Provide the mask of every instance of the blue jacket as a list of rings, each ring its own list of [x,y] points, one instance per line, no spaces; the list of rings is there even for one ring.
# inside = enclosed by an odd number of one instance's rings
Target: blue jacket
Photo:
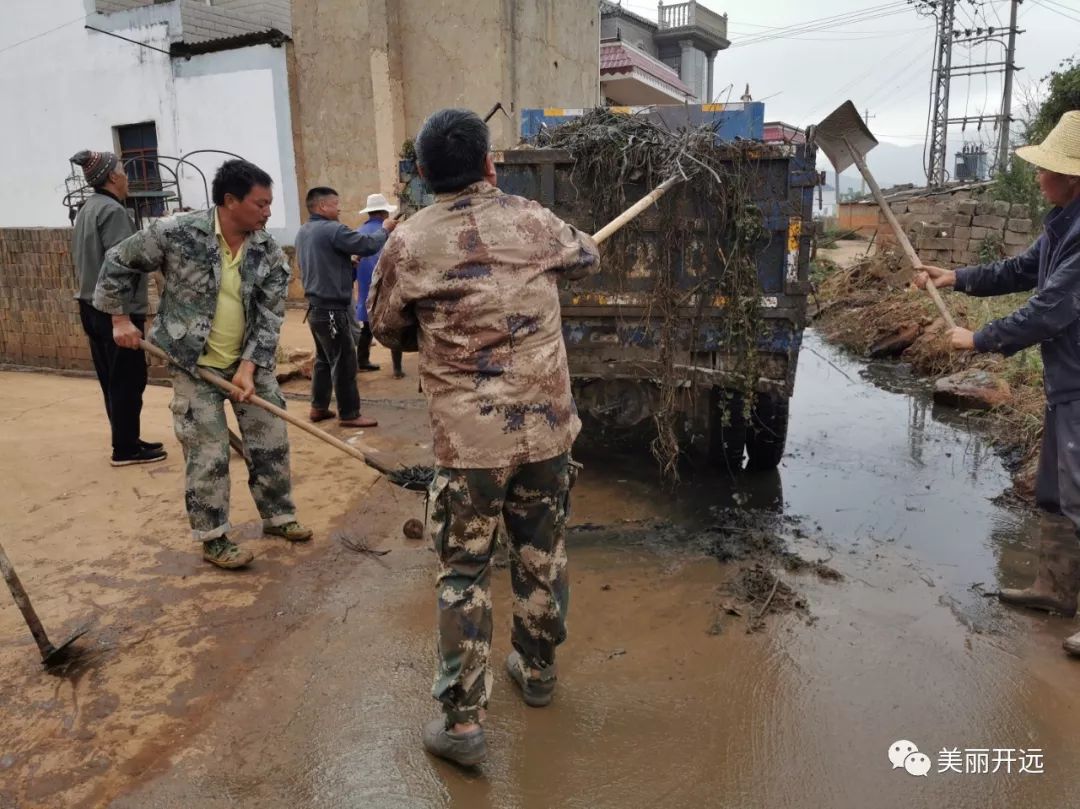
[[[1018,256],[990,264],[957,270],[955,289],[974,296],[987,296],[1037,290],[1024,306],[1012,314],[991,322],[974,335],[975,350],[981,352],[997,352],[1007,356],[1040,343],[1044,367],[1044,385],[1048,403],[1057,404],[1080,399],[1080,199],[1065,207],[1053,209],[1045,218],[1044,231],[1026,251]]]
[[[359,292],[356,307],[356,317],[359,322],[369,322],[366,303],[371,284],[372,275],[382,251],[381,247],[378,252],[371,255],[362,257],[355,268],[355,278]],[[383,230],[381,220],[368,219],[357,231],[362,234],[374,234]]]

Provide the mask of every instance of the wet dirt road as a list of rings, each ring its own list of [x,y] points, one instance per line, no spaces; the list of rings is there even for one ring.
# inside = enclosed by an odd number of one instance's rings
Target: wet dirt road
[[[559,696],[547,710],[524,708],[504,677],[497,677],[488,726],[491,760],[474,774],[429,759],[419,747],[418,727],[436,708],[428,696],[433,651],[432,556],[423,544],[400,539],[400,522],[421,508],[417,499],[378,482],[333,525],[394,551],[384,558],[343,554],[327,542],[303,562],[320,572],[317,599],[300,573],[274,596],[286,624],[230,682],[218,682],[199,723],[177,737],[137,780],[117,781],[111,806],[133,809],[176,807],[654,807],[1070,807],[1080,785],[1077,684],[1080,667],[1063,657],[1058,644],[1075,622],[1008,611],[979,593],[1028,578],[1035,519],[991,502],[1009,483],[999,460],[962,422],[933,410],[894,369],[852,363],[808,334],[793,402],[789,453],[777,475],[736,480],[698,479],[673,495],[656,488],[647,459],[588,452],[573,511],[570,639],[561,651]],[[723,614],[733,569],[709,555],[719,530],[712,507],[759,508],[804,559],[825,561],[845,578],[835,583],[812,574],[780,573],[808,602],[810,614],[768,616],[764,630],[748,635],[746,618]],[[973,774],[938,773],[942,749],[956,749],[994,750],[1042,750],[1042,772]],[[423,411],[410,407],[378,414],[390,428],[377,439],[422,459]],[[899,738],[914,742],[933,762],[926,778],[891,768],[886,751]],[[496,631],[493,660],[510,650],[507,572],[495,576]]]

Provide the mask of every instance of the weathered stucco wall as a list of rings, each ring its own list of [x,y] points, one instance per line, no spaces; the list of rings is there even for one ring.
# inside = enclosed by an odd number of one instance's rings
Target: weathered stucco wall
[[[361,207],[358,203],[361,190],[375,186],[377,178],[371,143],[374,131],[371,80],[368,62],[367,0],[295,0],[293,54],[295,61],[294,131],[299,133],[298,190],[301,199],[308,188],[317,185],[332,185],[343,194],[343,213],[355,212]]]
[[[521,108],[540,106],[584,107],[598,102],[598,10],[591,0],[294,0],[294,129],[301,194],[311,185],[331,185],[343,195],[343,220],[354,225],[368,193],[380,192],[390,196],[395,192],[398,155],[403,140],[413,137],[425,117],[439,108],[462,105],[484,114],[500,101],[512,118],[499,114],[490,121],[495,147],[517,143]]]

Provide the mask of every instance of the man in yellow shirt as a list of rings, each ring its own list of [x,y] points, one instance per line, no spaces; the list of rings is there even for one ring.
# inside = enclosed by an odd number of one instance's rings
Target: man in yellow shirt
[[[217,301],[217,306],[205,349],[197,364],[208,368],[225,369],[239,361],[245,327],[245,318],[241,295],[240,265],[243,256],[246,239],[234,254],[222,232],[220,219],[215,208],[214,215],[215,232],[221,255],[221,278]]]
[[[283,420],[246,403],[254,393],[282,408],[286,405],[273,373],[290,272],[283,251],[265,231],[272,199],[270,176],[244,160],[229,160],[221,166],[213,180],[213,209],[161,220],[108,251],[95,293],[94,306],[113,315],[114,338],[121,347],[137,347],[142,332],[122,312],[141,275],[161,270],[167,282],[149,338],[185,369],[173,375],[174,397],[171,406],[176,434],[184,449],[186,465],[186,503],[193,534],[202,543],[204,560],[223,568],[243,567],[254,555],[229,540],[229,448],[224,406],[225,394],[192,373],[198,365],[231,381],[243,391],[234,398],[233,407],[248,453],[249,487],[263,521],[263,532],[293,541],[310,540],[313,532],[297,523],[291,493],[288,435]]]

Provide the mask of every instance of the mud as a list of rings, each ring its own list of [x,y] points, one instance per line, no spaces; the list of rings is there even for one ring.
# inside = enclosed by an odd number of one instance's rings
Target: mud
[[[42,675],[11,604],[0,604],[0,806],[141,809],[243,807],[741,807],[1060,807],[1080,786],[1076,666],[1058,648],[1077,622],[1008,610],[984,594],[1031,578],[1035,521],[1030,512],[993,501],[1008,485],[1008,471],[968,421],[932,407],[919,384],[891,366],[863,366],[830,349],[810,333],[800,363],[788,454],[777,474],[736,478],[701,474],[674,492],[658,487],[649,456],[587,450],[572,512],[570,638],[559,654],[559,692],[549,709],[527,709],[502,675],[496,677],[488,727],[491,759],[475,774],[428,759],[419,746],[419,727],[438,710],[429,696],[433,667],[432,551],[400,534],[405,519],[423,517],[423,497],[394,487],[349,458],[338,464],[326,446],[294,433],[293,450],[300,513],[319,533],[307,549],[261,540],[241,476],[233,478],[240,537],[263,550],[251,573],[228,578],[198,564],[185,537],[176,459],[153,471],[115,473],[105,465],[97,390],[86,380],[1,376],[3,511],[12,539],[8,547],[50,630],[60,635],[88,613],[99,616],[88,643],[101,656],[63,679]],[[935,757],[945,748],[1042,748],[1045,773],[911,776],[892,769],[885,750],[902,737]],[[422,408],[370,405],[384,425],[361,438],[408,464],[430,463]],[[494,574],[495,664],[509,651],[509,577]],[[147,437],[168,437],[167,391],[148,391]],[[65,431],[57,431],[45,403],[65,402]],[[341,537],[389,555],[347,551]],[[777,610],[800,599],[810,612]],[[116,503],[102,521],[100,499]],[[760,611],[760,631],[746,632]]]

